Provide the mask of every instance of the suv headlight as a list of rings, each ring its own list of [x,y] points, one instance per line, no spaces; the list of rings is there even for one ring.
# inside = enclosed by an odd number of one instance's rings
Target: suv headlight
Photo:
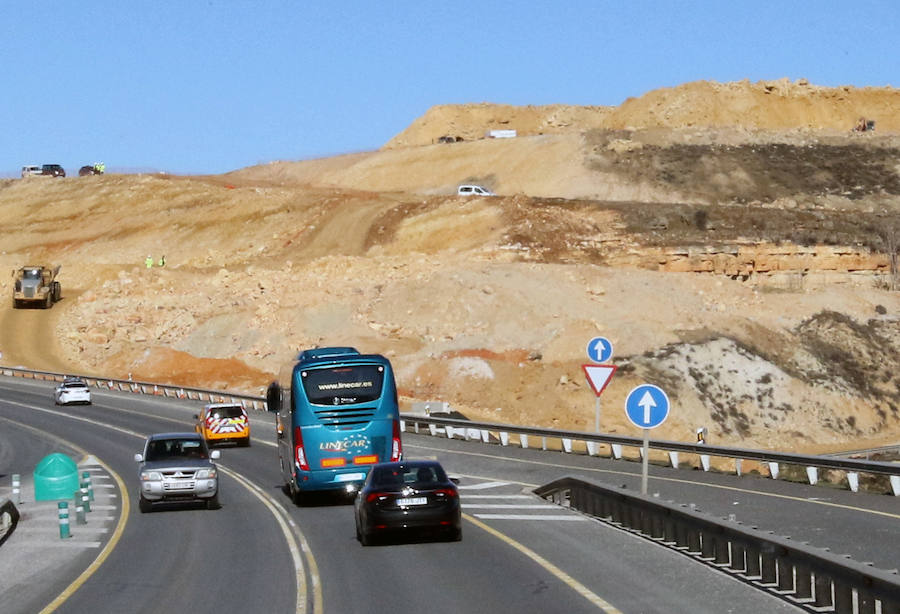
[[[206,469],[202,469],[198,470],[195,476],[198,479],[211,479],[216,478],[217,472],[216,468],[208,468]]]
[[[157,471],[141,471],[141,481],[162,481],[163,479],[162,473]]]

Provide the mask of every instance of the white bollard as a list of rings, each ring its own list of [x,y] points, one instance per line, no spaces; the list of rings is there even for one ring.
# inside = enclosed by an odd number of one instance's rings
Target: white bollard
[[[736,475],[741,478],[742,472],[742,459],[735,459],[735,467]]]
[[[20,474],[12,474],[12,487],[13,503],[17,505],[21,503],[21,489]]]
[[[676,451],[669,451],[669,458],[671,467],[677,469],[679,464],[679,453]]]
[[[849,485],[852,492],[858,492],[858,472],[848,472],[847,475]]]
[[[818,480],[818,475],[816,467],[806,467],[807,474],[810,485],[816,485]]]
[[[400,427],[400,431],[402,432],[406,432],[405,421],[406,420],[401,420],[399,421]]]

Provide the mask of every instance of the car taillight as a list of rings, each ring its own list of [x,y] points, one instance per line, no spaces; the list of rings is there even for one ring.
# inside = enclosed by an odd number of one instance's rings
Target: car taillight
[[[391,493],[379,492],[370,492],[366,498],[366,503],[370,503],[378,499],[383,499],[388,497]]]
[[[400,436],[400,431],[399,420],[394,420],[393,424],[392,447],[390,460],[393,462],[400,460],[402,455],[402,448]]]
[[[305,453],[303,445],[301,427],[295,427],[294,434],[295,460],[300,470],[305,471],[309,471],[310,469]]]
[[[439,496],[454,497],[458,497],[458,491],[455,489],[445,488],[440,489],[436,489],[433,493],[434,495]]]

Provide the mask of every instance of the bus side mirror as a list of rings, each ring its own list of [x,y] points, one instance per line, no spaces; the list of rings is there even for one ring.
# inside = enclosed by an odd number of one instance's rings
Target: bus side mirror
[[[280,411],[282,400],[282,392],[279,383],[274,381],[270,383],[267,389],[266,396],[266,403],[267,411],[276,413]]]

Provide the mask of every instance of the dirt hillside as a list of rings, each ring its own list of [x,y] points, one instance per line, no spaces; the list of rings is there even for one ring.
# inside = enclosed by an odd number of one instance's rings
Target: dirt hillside
[[[864,447],[900,439],[900,301],[897,256],[900,239],[900,150],[897,89],[830,88],[783,81],[767,83],[695,83],[649,93],[615,108],[443,106],[431,110],[380,151],[306,162],[275,162],[218,176],[113,175],[0,181],[0,262],[7,270],[32,263],[62,264],[63,300],[49,311],[0,307],[0,363],[257,392],[298,349],[320,345],[351,345],[392,358],[404,402],[441,400],[474,419],[592,430],[595,400],[581,372],[587,341],[600,334],[613,341],[618,372],[603,395],[601,430],[637,435],[621,411],[628,392],[643,381],[663,386],[673,403],[672,416],[654,436],[691,441],[698,426],[707,426],[712,442],[813,451]],[[483,183],[500,197],[460,199],[454,189],[463,182]],[[479,138],[496,126],[518,130],[515,139]],[[852,132],[859,115],[876,120],[876,131]],[[442,135],[462,136],[464,141],[430,144]],[[4,277],[0,291],[11,294],[11,278]],[[147,255],[167,266],[145,267]]]

